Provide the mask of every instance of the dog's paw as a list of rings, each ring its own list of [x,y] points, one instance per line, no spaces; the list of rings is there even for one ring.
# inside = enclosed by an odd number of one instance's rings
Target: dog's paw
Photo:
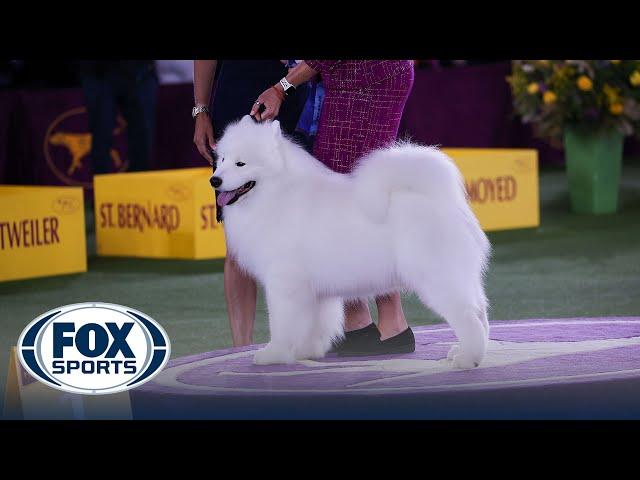
[[[462,353],[457,353],[452,356],[453,363],[453,367],[459,369],[472,369],[478,367],[480,364],[481,359],[477,358],[477,356],[473,356]]]
[[[447,356],[447,360],[452,361],[457,354],[458,354],[460,349],[459,345],[453,345],[448,352]]]
[[[323,358],[330,347],[326,345],[322,342],[314,342],[310,345],[307,345],[303,347],[297,349],[295,356],[296,360],[316,359]]]
[[[253,363],[257,365],[286,364],[295,363],[295,358],[292,353],[284,349],[279,348],[270,344],[254,353]]]

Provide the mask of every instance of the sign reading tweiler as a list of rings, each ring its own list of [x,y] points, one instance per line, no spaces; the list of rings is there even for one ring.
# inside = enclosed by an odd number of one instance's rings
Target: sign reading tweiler
[[[87,270],[83,195],[82,188],[76,187],[4,186],[0,186],[0,281],[22,279],[43,276],[82,272]]]

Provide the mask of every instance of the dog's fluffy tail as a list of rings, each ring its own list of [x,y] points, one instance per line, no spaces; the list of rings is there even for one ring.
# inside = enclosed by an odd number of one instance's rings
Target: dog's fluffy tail
[[[434,201],[438,208],[445,208],[463,214],[467,224],[471,226],[471,233],[476,239],[485,254],[489,253],[489,243],[469,205],[462,175],[457,167],[447,155],[437,148],[407,144],[398,144],[389,148],[377,150],[364,157],[352,174],[356,196],[368,216],[376,222],[384,222],[387,217],[390,201],[394,192],[414,192]]]
[[[414,192],[437,200],[448,199],[466,203],[466,196],[462,175],[451,159],[437,148],[405,144],[374,151],[361,160],[353,173],[357,195],[361,200],[369,215],[381,221],[386,217],[391,195],[395,192],[402,191]]]

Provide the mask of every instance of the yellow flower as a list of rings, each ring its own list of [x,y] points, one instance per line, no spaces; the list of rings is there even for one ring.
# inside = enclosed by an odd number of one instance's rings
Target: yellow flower
[[[618,102],[610,105],[609,110],[613,115],[619,115],[623,113],[624,109],[623,104]]]
[[[554,103],[557,99],[557,97],[555,93],[549,90],[543,94],[543,102],[546,104],[550,104]]]
[[[550,64],[549,60],[540,60],[538,61],[540,65],[544,66],[548,66]]]
[[[640,71],[636,70],[631,75],[629,79],[630,83],[634,86],[640,86]]]
[[[583,75],[578,78],[577,83],[578,88],[583,91],[588,91],[592,90],[593,86],[593,83],[591,79],[585,75]]]
[[[611,63],[615,65],[620,64],[621,62],[621,60],[610,60]]]
[[[603,91],[607,99],[610,104],[617,103],[619,95],[619,90],[616,88],[610,86],[609,84],[605,84],[603,87]]]
[[[527,92],[532,95],[538,93],[539,89],[539,87],[538,83],[534,82],[533,82],[529,84],[527,88]]]

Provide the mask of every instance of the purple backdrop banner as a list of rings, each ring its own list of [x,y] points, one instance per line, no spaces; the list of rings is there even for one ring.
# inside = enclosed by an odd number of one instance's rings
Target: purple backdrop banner
[[[414,140],[422,143],[447,147],[502,148],[534,148],[538,150],[540,163],[560,165],[564,164],[564,155],[562,150],[551,146],[543,140],[534,138],[530,126],[526,126],[514,115],[510,88],[506,80],[511,71],[510,62],[436,70],[416,70],[414,86],[406,105],[401,127],[401,135],[407,135]],[[640,155],[640,143],[628,137],[625,143],[625,155]]]
[[[418,142],[446,147],[509,148],[538,148],[541,164],[563,164],[563,153],[542,141],[533,138],[529,127],[523,125],[513,114],[510,90],[505,78],[510,72],[510,63],[503,63],[435,70],[416,70],[414,87],[407,103],[401,126],[400,137],[408,136]],[[70,185],[90,186],[91,164],[89,156],[90,140],[81,89],[57,90],[14,90],[0,92],[0,183]],[[161,85],[158,92],[156,142],[151,164],[154,169],[207,166],[192,143],[193,123],[190,115],[193,99],[192,84]],[[128,166],[126,134],[126,123],[120,118],[114,131],[114,140],[112,152],[113,171],[126,170]],[[640,144],[628,138],[624,154],[640,154]]]
[[[90,141],[87,116],[81,89],[3,91],[0,100],[0,183],[67,185],[78,185],[89,187],[91,178]],[[204,166],[208,165],[199,155],[193,143],[193,121],[190,114],[194,88],[189,84],[160,86],[158,94],[156,139],[151,164],[153,169],[159,169]],[[113,133],[114,139],[111,155],[113,172],[126,171],[128,167],[126,132],[126,121],[119,116]],[[11,131],[10,135],[4,135],[4,130]]]
[[[13,121],[12,117],[16,111],[16,105],[17,97],[10,92],[6,91],[0,93],[0,183],[5,179],[9,177],[11,168],[8,147],[9,149],[9,140],[12,133],[11,128]]]

